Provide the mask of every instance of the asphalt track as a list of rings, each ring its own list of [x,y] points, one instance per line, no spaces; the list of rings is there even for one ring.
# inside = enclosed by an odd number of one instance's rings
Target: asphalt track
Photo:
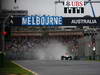
[[[16,61],[16,63],[21,65],[39,74],[40,75],[100,75],[100,62],[92,61],[67,61],[53,60],[19,60],[21,61]]]

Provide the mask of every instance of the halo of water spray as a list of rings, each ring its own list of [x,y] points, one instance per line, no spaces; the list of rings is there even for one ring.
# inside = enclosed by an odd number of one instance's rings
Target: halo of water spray
[[[37,59],[42,60],[60,60],[62,55],[64,55],[66,52],[69,53],[68,50],[67,46],[66,46],[62,43],[56,40],[51,40],[42,44],[44,45],[39,48],[36,48],[35,53],[37,54],[35,54],[37,58]]]
[[[12,44],[12,48],[11,46],[10,50],[6,50],[10,52],[7,52],[8,56],[9,56],[14,59],[28,59],[43,60],[60,60],[62,55],[66,54],[64,53],[70,54],[68,50],[68,46],[66,42],[65,44],[59,40],[51,39],[50,39],[46,41],[45,42],[46,38],[45,40],[41,39],[26,38],[19,38],[19,41],[18,39],[14,39],[16,40],[10,44]]]

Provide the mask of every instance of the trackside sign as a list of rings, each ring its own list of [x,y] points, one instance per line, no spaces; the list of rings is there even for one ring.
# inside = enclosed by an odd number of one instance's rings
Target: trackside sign
[[[63,25],[68,26],[100,26],[100,18],[99,17],[97,18],[91,17],[87,18],[81,17],[72,17],[70,18],[63,18]]]
[[[21,16],[19,17],[13,17],[12,22],[13,20],[13,24],[10,25],[14,26],[100,26],[100,17],[68,17],[54,16]]]
[[[84,14],[84,0],[65,0],[64,3],[64,13],[69,13],[70,14],[71,13],[76,14],[74,13],[79,14]]]
[[[60,16],[24,16],[26,17],[22,17],[22,25],[34,25],[32,26],[36,25],[35,26],[41,25],[45,26],[43,25],[48,26],[57,26],[55,25],[59,26],[57,25],[62,25],[63,23],[62,17]]]

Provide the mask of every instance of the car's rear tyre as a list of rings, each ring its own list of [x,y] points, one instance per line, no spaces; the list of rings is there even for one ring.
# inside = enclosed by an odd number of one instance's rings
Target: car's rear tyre
[[[72,60],[72,56],[67,57],[65,56],[61,56],[61,60]]]
[[[68,60],[68,58],[64,56],[61,56],[61,60]]]

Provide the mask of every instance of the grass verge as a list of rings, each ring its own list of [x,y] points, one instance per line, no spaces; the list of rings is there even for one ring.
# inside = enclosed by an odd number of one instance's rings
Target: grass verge
[[[4,62],[4,66],[2,67],[0,67],[0,74],[8,74],[6,75],[10,74],[23,75],[36,75],[31,72],[17,65],[12,62],[7,60],[7,61]]]

